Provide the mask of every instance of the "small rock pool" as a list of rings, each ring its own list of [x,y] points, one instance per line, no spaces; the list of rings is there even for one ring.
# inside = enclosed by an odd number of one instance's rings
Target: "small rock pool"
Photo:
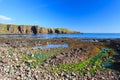
[[[57,48],[61,47],[64,48],[68,48],[70,46],[67,44],[47,44],[49,45],[41,46],[36,46],[32,48],[37,49],[39,48],[40,49],[46,49],[53,48]]]

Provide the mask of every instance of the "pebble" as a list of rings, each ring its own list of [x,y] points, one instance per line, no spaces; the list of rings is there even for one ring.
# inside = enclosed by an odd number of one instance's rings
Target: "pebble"
[[[76,74],[72,72],[71,75],[72,76],[76,76]]]
[[[110,79],[108,80],[114,79],[119,80],[120,78],[120,73],[116,73],[116,71],[111,71],[103,72],[103,74],[97,73],[99,74],[95,74],[92,76],[88,73],[84,76],[79,76],[74,73],[75,72],[70,72],[62,71],[60,74],[56,72],[54,73],[50,72],[48,65],[48,64],[51,59],[45,62],[44,66],[30,67],[26,66],[29,65],[32,61],[33,63],[33,60],[29,60],[24,63],[28,64],[26,65],[17,64],[21,62],[21,57],[17,57],[22,55],[22,53],[25,54],[25,53],[27,54],[32,53],[30,48],[16,48],[13,54],[11,56],[10,51],[11,47],[7,46],[7,44],[6,44],[1,47],[0,48],[0,80],[84,80],[82,79],[87,80],[92,80],[103,79],[101,80]],[[74,53],[74,51],[79,53],[83,50],[79,48],[75,48],[77,49],[72,49],[70,54],[61,53],[61,55],[66,57],[66,55],[68,56],[72,56]],[[87,71],[91,70],[89,69],[91,68],[87,68]],[[74,57],[78,58],[77,56]],[[32,56],[33,58],[33,55]],[[9,57],[6,57],[7,56]],[[45,69],[46,68],[48,69]]]
[[[8,62],[8,58],[3,58],[2,61],[4,63]]]

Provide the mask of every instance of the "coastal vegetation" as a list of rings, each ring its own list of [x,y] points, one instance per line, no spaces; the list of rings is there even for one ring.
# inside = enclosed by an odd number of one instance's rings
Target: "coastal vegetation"
[[[119,80],[120,70],[120,62],[119,45],[119,40],[111,40],[109,41],[104,39],[104,41],[100,39],[101,40],[98,39],[99,42],[84,42],[85,39],[69,39],[65,38],[55,39],[46,39],[26,38],[17,38],[13,37],[15,38],[0,38],[0,67],[1,71],[0,75],[2,75],[1,79],[21,79],[23,80],[28,79],[37,80],[42,79],[46,80],[53,79],[53,80],[57,79],[66,80],[66,79],[73,80],[85,80],[90,79],[88,80],[101,79],[105,80],[103,79]],[[62,47],[56,48],[47,48],[49,49],[33,48],[36,46],[43,46],[48,45],[47,42],[50,42],[50,44],[68,44],[70,45],[66,48],[60,48]]]
[[[52,56],[58,53],[62,50],[64,49],[62,48],[55,48],[57,49],[48,50],[50,51],[46,51],[42,50],[44,51],[38,50],[36,51],[35,49],[32,53],[32,54],[23,55],[25,54],[23,52],[22,59],[21,63],[25,63],[27,66],[31,66],[35,67],[40,65],[43,64],[43,63],[47,58]]]
[[[61,71],[65,70],[69,72],[73,72],[79,75],[90,74],[90,75],[94,75],[94,74],[97,70],[97,73],[103,71],[104,69],[102,68],[106,68],[110,66],[108,65],[111,65],[112,55],[109,54],[109,51],[112,49],[106,48],[102,48],[102,50],[98,53],[95,55],[94,55],[91,57],[82,62],[73,63],[69,64],[62,64],[58,66],[54,66],[53,69],[53,71]]]

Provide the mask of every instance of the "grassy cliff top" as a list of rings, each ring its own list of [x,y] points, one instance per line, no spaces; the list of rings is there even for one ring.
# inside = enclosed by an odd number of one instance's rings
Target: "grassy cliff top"
[[[10,33],[14,34],[18,34],[21,33],[26,34],[39,33],[37,34],[42,33],[46,33],[44,34],[53,33],[63,34],[66,33],[64,34],[73,33],[79,33],[79,32],[67,29],[68,28],[53,28],[41,27],[38,25],[24,25],[10,24],[1,24],[0,22],[0,34],[12,34]]]

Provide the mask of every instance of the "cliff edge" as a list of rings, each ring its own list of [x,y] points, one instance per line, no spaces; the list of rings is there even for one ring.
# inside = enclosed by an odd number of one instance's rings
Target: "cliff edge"
[[[69,34],[80,33],[75,31],[69,30],[66,28],[49,28],[41,27],[37,25],[21,25],[7,24],[0,24],[0,34]]]

